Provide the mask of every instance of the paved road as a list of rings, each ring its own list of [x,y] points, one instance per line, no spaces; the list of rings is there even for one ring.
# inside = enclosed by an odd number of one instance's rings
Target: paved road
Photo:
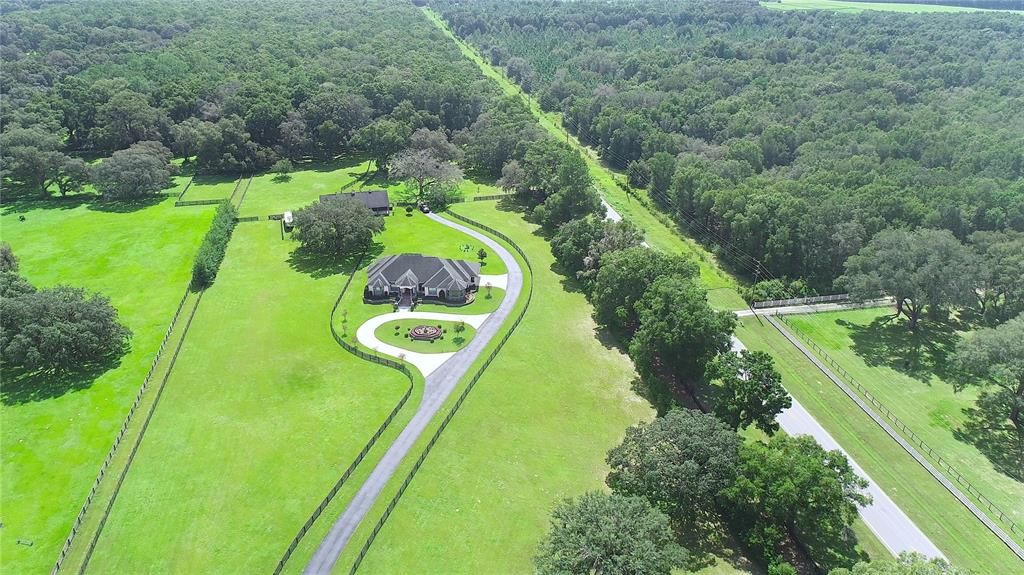
[[[434,214],[427,214],[431,219],[467,234],[481,241],[503,260],[508,270],[506,296],[495,312],[485,321],[469,344],[425,378],[423,397],[415,414],[379,462],[333,526],[303,571],[308,574],[326,574],[330,572],[354,532],[366,515],[395,471],[426,427],[490,340],[496,335],[511,312],[523,286],[522,271],[516,259],[502,246],[483,234]]]
[[[865,523],[876,535],[886,548],[895,555],[905,551],[915,551],[929,557],[937,557],[945,559],[944,555],[898,506],[866,473],[826,430],[793,398],[791,407],[780,414],[777,418],[782,429],[791,435],[811,435],[824,449],[841,451],[849,460],[855,472],[867,481],[869,485],[866,491],[873,499],[869,505],[860,508],[860,514]],[[738,338],[732,337],[732,350],[737,353],[746,348]]]

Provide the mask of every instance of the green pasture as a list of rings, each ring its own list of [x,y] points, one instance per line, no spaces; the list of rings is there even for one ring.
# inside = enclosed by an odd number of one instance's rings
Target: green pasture
[[[231,175],[210,175],[208,176],[195,176],[181,199],[183,201],[221,200],[230,198],[238,183],[239,177]],[[195,208],[194,206],[185,206],[181,209],[187,207]],[[241,184],[244,188],[244,179]]]
[[[239,223],[215,284],[204,295],[164,394],[90,563],[89,573],[134,573],[271,572],[292,537],[405,392],[409,381],[397,372],[361,360],[343,350],[331,336],[328,317],[352,263],[295,257],[296,243],[282,239],[274,222]]]
[[[319,199],[320,195],[336,193],[340,191],[358,191],[364,175],[373,163],[360,157],[354,157],[330,162],[303,164],[297,164],[296,171],[283,175],[272,173],[264,173],[253,178],[240,209],[240,216],[266,216],[300,209]]]
[[[456,333],[456,321],[419,320],[403,319],[384,323],[375,330],[375,336],[383,342],[411,351],[421,353],[437,353],[454,352],[463,348],[475,334],[475,329],[466,323],[461,326],[465,329],[460,333]],[[414,339],[409,336],[409,332],[414,327],[427,324],[440,328],[443,332],[440,338],[431,341]]]
[[[862,2],[839,0],[783,0],[778,2],[760,2],[761,6],[771,9],[782,10],[806,10],[811,9],[830,10],[849,13],[858,13],[869,10],[909,13],[939,13],[972,12],[984,11],[991,12],[1024,13],[1024,11],[1008,10],[989,10],[978,8],[932,4],[888,3]]]
[[[1024,482],[998,470],[1013,466],[1006,459],[1006,449],[993,441],[987,434],[966,432],[967,411],[973,408],[979,391],[974,386],[957,393],[953,387],[956,377],[949,362],[949,355],[954,350],[963,326],[923,319],[918,335],[911,333],[904,322],[884,322],[891,310],[886,307],[794,316],[790,318],[804,336],[820,346],[861,384],[987,497],[1018,523],[1024,526]]]
[[[5,199],[0,220],[0,237],[11,244],[20,261],[21,273],[38,286],[66,284],[100,292],[109,297],[123,322],[132,330],[131,351],[116,364],[99,371],[66,377],[42,376],[12,380],[3,375],[0,442],[2,446],[3,537],[0,552],[7,573],[42,573],[50,569],[143,380],[188,283],[194,254],[211,220],[213,207],[173,208],[174,198],[186,181],[179,177],[171,194],[138,204],[103,202],[90,195],[68,200]],[[31,546],[17,544],[17,540],[31,542]]]
[[[1020,560],[898,444],[893,440],[770,324],[751,317],[741,319],[737,335],[749,349],[768,352],[773,356],[786,388],[843,447],[849,454],[943,552],[956,565],[981,573],[1014,573],[1020,570]]]

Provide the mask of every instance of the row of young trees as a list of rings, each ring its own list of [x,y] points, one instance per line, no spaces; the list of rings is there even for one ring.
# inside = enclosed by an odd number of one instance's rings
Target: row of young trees
[[[1024,230],[1024,147],[1014,126],[1022,121],[1024,91],[1015,71],[1024,22],[991,14],[901,15],[868,12],[855,18],[826,11],[770,11],[748,2],[676,3],[659,0],[613,4],[593,1],[543,4],[494,0],[470,3],[438,0],[432,2],[458,34],[476,45],[525,89],[536,94],[543,109],[561,112],[566,129],[599,151],[604,162],[626,172],[631,186],[646,188],[652,200],[709,245],[729,242],[738,249],[720,249],[722,258],[753,280],[765,279],[764,267],[777,277],[804,281],[812,290],[830,290],[845,261],[888,227],[947,229],[962,241],[976,231]]]

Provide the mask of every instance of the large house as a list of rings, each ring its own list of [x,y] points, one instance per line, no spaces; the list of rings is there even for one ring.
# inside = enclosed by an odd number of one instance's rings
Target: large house
[[[411,254],[398,254],[385,257],[373,263],[368,269],[368,280],[364,292],[364,297],[369,300],[394,300],[404,305],[409,305],[416,298],[433,299],[450,302],[465,302],[469,293],[477,290],[479,285],[480,265],[474,262]]]
[[[349,198],[356,199],[362,203],[376,215],[388,216],[391,211],[391,205],[389,200],[388,191],[383,190],[376,190],[357,192],[341,192],[333,194],[320,195],[320,201],[322,202],[334,199]]]

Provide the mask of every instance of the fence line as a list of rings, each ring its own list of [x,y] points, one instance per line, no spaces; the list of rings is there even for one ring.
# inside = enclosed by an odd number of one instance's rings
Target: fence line
[[[849,372],[801,330],[785,314],[777,314],[769,317],[769,322],[774,318],[779,319],[792,329],[801,340],[809,345],[844,381],[852,386],[898,430],[902,431],[902,436],[926,453],[941,469],[954,476],[957,482],[991,513],[995,514],[1018,538],[1024,535],[1024,527],[1015,523],[1011,517],[1005,513],[986,497],[944,458],[933,449],[879,400],[851,376]],[[1007,541],[1001,533],[986,523],[989,528],[1006,543],[1023,560],[1024,552],[1012,541]],[[978,511],[988,519],[987,515],[979,509]]]
[[[244,179],[244,175],[239,175],[238,179],[235,182],[235,186],[231,194],[228,199],[229,202],[233,202],[234,199],[239,190],[243,179]]]
[[[363,258],[361,254],[332,308],[329,322],[332,335],[337,343],[344,349],[362,359],[383,365],[397,370],[407,377],[409,383],[403,395],[378,429],[347,468],[340,478],[310,515],[291,542],[274,570],[274,575],[279,575],[294,552],[308,531],[358,467],[380,437],[384,433],[407,402],[414,389],[414,377],[408,366],[402,363],[362,351],[356,346],[348,343],[338,334],[334,326],[336,312],[355,275]]]
[[[533,269],[524,251],[506,235],[490,227],[450,211],[446,213],[456,219],[477,227],[505,241],[521,256],[530,271],[530,287],[525,304],[516,319],[472,378],[431,438],[378,521],[362,547],[348,574],[352,575],[356,572],[369,549],[418,471],[446,428],[477,383],[524,318],[532,299],[533,291]]]
[[[839,302],[849,301],[851,296],[847,293],[842,294],[837,294],[821,296],[802,297],[785,299],[769,300],[754,302],[752,306],[756,309],[794,305],[800,305],[820,303]]]
[[[240,210],[252,181],[254,177],[251,174],[246,182],[237,206],[236,205],[236,209]]]
[[[203,205],[213,205],[220,204],[224,199],[209,199],[207,200],[197,200],[177,201],[174,203],[174,207],[194,206]]]
[[[498,200],[511,197],[515,195],[514,193],[507,193],[503,194],[497,194],[478,196],[472,198],[472,201],[479,201]]]
[[[261,217],[257,216],[249,216],[247,217],[237,217],[233,220],[237,223],[244,222],[250,222],[259,221]]]
[[[184,188],[177,198],[177,201],[181,201],[183,197],[192,184],[195,176],[194,175],[189,178],[189,180]]]
[[[104,460],[88,494],[76,518],[54,565],[50,575],[55,575],[59,570],[67,556],[80,528],[86,514],[108,469],[109,465],[125,435],[135,413],[150,382],[169,340],[181,311],[190,293],[190,287],[186,286],[185,292],[180,301],[140,388],[114,441]]]
[[[79,570],[79,575],[85,572],[94,550],[121,488],[140,446],[170,376],[205,291],[200,291],[179,339],[164,375],[157,389],[156,396],[149,409],[126,461],[124,468],[119,476],[108,504],[104,511],[99,524],[91,541],[82,564]]]

